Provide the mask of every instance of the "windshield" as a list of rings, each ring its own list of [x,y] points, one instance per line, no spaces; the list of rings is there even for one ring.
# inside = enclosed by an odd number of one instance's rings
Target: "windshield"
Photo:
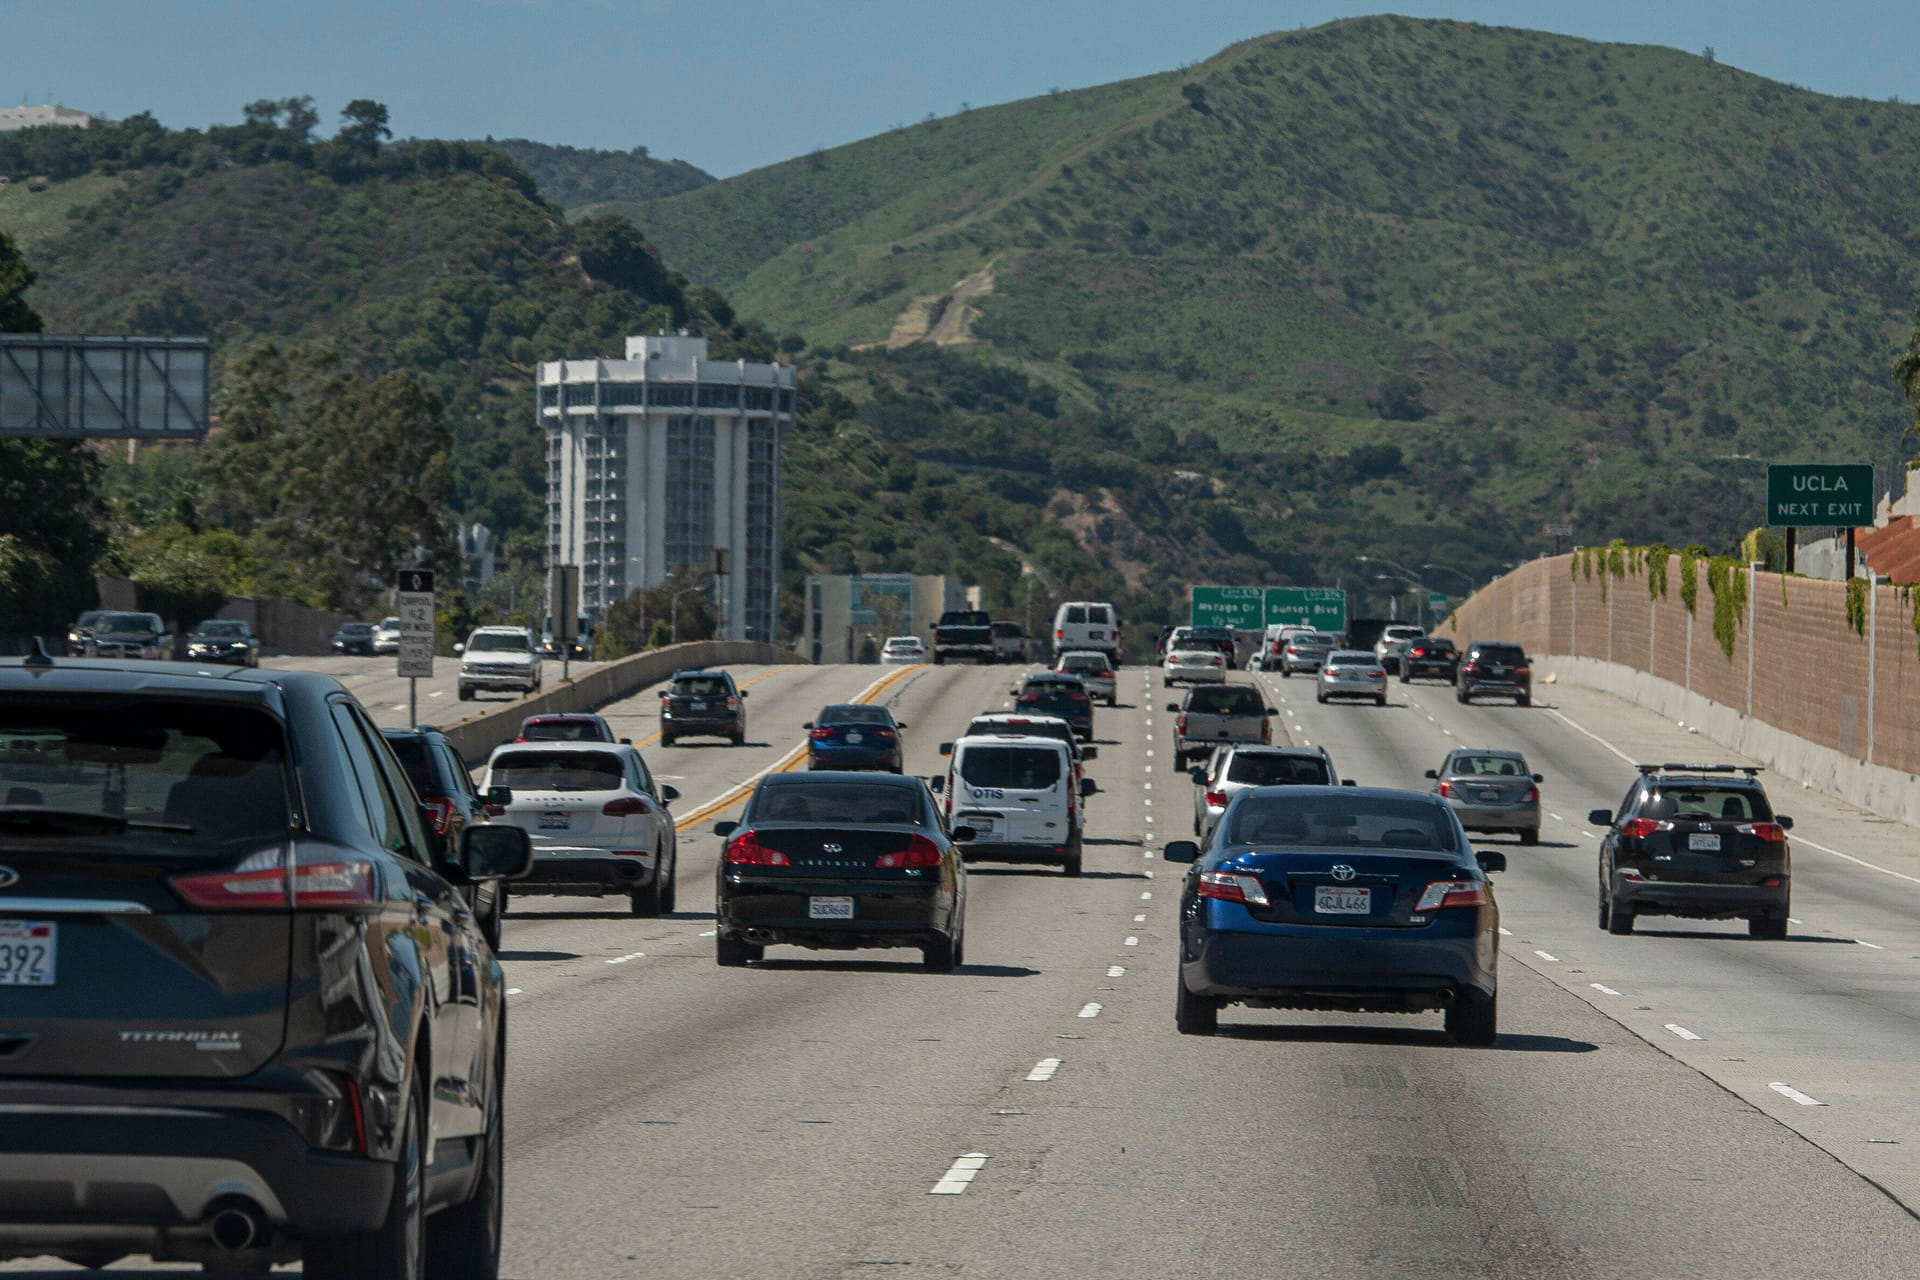
[[[1051,789],[1061,779],[1062,755],[1058,750],[1039,747],[987,744],[968,747],[955,771],[967,787],[1021,790]]]
[[[0,831],[25,835],[75,833],[113,834],[124,827],[155,829],[168,844],[220,844],[285,836],[289,817],[281,725],[257,710],[143,698],[136,701],[13,705],[0,710]]]
[[[203,637],[220,639],[245,638],[248,634],[247,624],[237,621],[212,621],[204,624],[197,633]]]
[[[1099,673],[1108,669],[1107,660],[1100,655],[1083,655],[1071,654],[1065,656],[1060,663],[1060,669],[1069,672]]]
[[[434,776],[426,742],[418,738],[402,738],[386,737],[387,744],[399,761],[417,795],[423,797],[441,795],[441,790]]]
[[[529,791],[608,791],[622,789],[626,776],[622,758],[611,752],[559,752],[527,750],[503,752],[492,761],[489,785]]]
[[[1453,851],[1458,847],[1453,824],[1445,809],[1428,800],[1385,796],[1350,796],[1321,793],[1299,796],[1248,793],[1234,806],[1230,842],[1235,844],[1392,850]]]
[[[530,643],[527,637],[519,634],[499,633],[481,633],[471,637],[467,646],[468,652],[496,651],[525,653],[530,650]]]
[[[1726,821],[1766,821],[1772,819],[1772,812],[1764,794],[1758,790],[1738,787],[1684,786],[1666,785],[1654,795],[1638,816],[1656,820]]]
[[[964,736],[1032,736],[1052,738],[1071,744],[1077,743],[1077,739],[1071,726],[1063,720],[1022,720],[1018,722],[996,721],[990,718],[980,718],[970,723]]]
[[[749,824],[774,822],[851,824],[922,824],[926,821],[925,804],[913,787],[884,785],[783,783],[761,786],[747,819]]]
[[[106,612],[101,614],[93,624],[93,628],[99,631],[119,633],[131,633],[150,632],[156,630],[151,616],[143,613],[125,612]]]
[[[1525,661],[1524,652],[1516,645],[1480,645],[1475,647],[1474,654],[1477,661],[1485,663],[1518,664]]]
[[[1375,665],[1375,659],[1371,653],[1353,651],[1349,652],[1337,652],[1330,655],[1328,662],[1328,666],[1347,667],[1371,667]]]
[[[1279,785],[1328,785],[1332,781],[1325,760],[1316,757],[1237,752],[1230,762],[1226,781],[1254,786]]]

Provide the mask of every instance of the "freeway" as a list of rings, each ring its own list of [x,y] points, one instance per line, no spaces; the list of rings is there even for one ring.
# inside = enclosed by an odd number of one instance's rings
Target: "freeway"
[[[408,726],[409,681],[396,675],[396,658],[392,654],[372,656],[290,656],[263,658],[261,666],[269,669],[317,671],[338,678],[363,704],[381,727],[404,727]],[[481,693],[472,703],[459,703],[457,681],[460,658],[442,656],[435,659],[435,676],[418,682],[419,721],[436,725],[450,724],[478,711],[494,709],[513,700],[508,693]],[[543,689],[551,689],[559,683],[562,665],[557,659],[544,662]],[[577,660],[571,663],[570,674],[576,678],[604,664]]]
[[[1390,707],[1315,705],[1309,683],[1260,677],[1295,741],[1328,746],[1343,774],[1367,784],[1414,785],[1454,742],[1520,746],[1544,775],[1549,826],[1533,850],[1499,839],[1514,868],[1497,884],[1505,922],[1501,1040],[1489,1051],[1455,1047],[1433,1016],[1395,1018],[1228,1008],[1215,1038],[1178,1037],[1171,1016],[1179,869],[1158,859],[1159,842],[1188,833],[1191,784],[1169,762],[1171,725],[1156,675],[1123,670],[1118,710],[1098,710],[1086,876],[981,864],[971,874],[966,965],[950,976],[923,972],[915,952],[813,953],[775,947],[763,966],[722,970],[713,961],[711,892],[719,841],[706,831],[744,781],[792,763],[801,725],[823,703],[868,696],[906,720],[910,770],[939,770],[936,746],[979,710],[1005,707],[1007,668],[736,668],[750,690],[749,743],[645,748],[654,770],[683,791],[680,913],[638,920],[598,899],[526,898],[505,922],[511,1032],[506,1274],[520,1280],[621,1277],[1134,1276],[1717,1277],[1910,1275],[1920,1235],[1920,1113],[1908,1065],[1920,1050],[1913,966],[1920,957],[1920,860],[1893,829],[1800,790],[1777,801],[1796,816],[1796,924],[1787,943],[1751,942],[1739,925],[1650,920],[1635,937],[1608,936],[1593,925],[1593,834],[1579,819],[1625,790],[1631,757],[1697,758],[1701,741],[1623,702],[1545,685],[1534,709],[1456,705],[1444,686],[1394,684]],[[655,694],[648,690],[602,711],[638,743],[655,727]]]

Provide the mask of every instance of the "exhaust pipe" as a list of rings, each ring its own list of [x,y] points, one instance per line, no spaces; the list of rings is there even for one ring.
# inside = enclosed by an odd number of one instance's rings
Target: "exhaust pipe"
[[[239,1197],[227,1197],[215,1202],[206,1212],[204,1220],[208,1236],[217,1247],[228,1253],[240,1253],[255,1247],[263,1242],[267,1234],[266,1226],[260,1209],[252,1202]]]
[[[1437,993],[1438,1002],[1443,1006],[1451,1004],[1457,998],[1454,989],[1448,988],[1442,989]]]

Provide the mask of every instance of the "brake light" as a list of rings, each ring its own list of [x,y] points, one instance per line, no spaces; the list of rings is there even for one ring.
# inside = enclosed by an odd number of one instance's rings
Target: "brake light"
[[[1449,880],[1429,883],[1412,909],[1417,913],[1456,907],[1476,907],[1489,905],[1484,883],[1473,880]]]
[[[1620,834],[1623,838],[1634,839],[1642,839],[1650,836],[1659,831],[1671,829],[1672,824],[1645,818],[1636,818],[1621,824]]]
[[[1096,678],[1103,679],[1111,679],[1115,678],[1115,672],[1111,669],[1103,669],[1098,674]]]
[[[1183,714],[1177,718],[1176,725],[1176,732],[1181,735],[1185,734],[1187,730],[1187,717]]]
[[[737,865],[772,866],[790,866],[790,861],[783,852],[766,848],[760,844],[755,833],[749,829],[736,835],[725,845],[724,858],[727,863]]]
[[[1480,664],[1473,662],[1467,662],[1463,668],[1464,672],[1470,674],[1477,673],[1480,669]]]
[[[1298,651],[1296,646],[1288,645],[1284,651],[1288,654],[1296,654]]]
[[[1200,897],[1263,907],[1271,905],[1261,881],[1254,874],[1221,871],[1202,873],[1198,879],[1198,893]]]
[[[891,729],[883,728],[872,729],[867,731],[867,736],[877,740],[893,740],[896,736],[895,731]]]
[[[353,906],[372,906],[377,900],[374,864],[356,859],[332,859],[296,865],[290,870],[284,865],[282,850],[261,851],[230,870],[190,873],[171,877],[167,883],[189,905],[210,911],[269,910],[273,909],[316,910]]]
[[[1064,640],[1064,629],[1057,629],[1055,635],[1056,640]]]
[[[428,797],[421,802],[431,822],[432,828],[435,834],[444,836],[448,830],[454,807],[452,801],[445,797]]]
[[[1167,661],[1168,665],[1181,665],[1181,659],[1177,653],[1168,654]]]
[[[1530,667],[1525,665],[1514,667],[1511,673],[1516,676],[1530,676]]]
[[[739,706],[739,700],[737,696],[729,696],[727,699],[727,708],[730,710],[737,710]]]
[[[1541,798],[1537,786],[1529,786],[1527,794],[1527,802],[1537,804]]]
[[[940,847],[926,837],[918,835],[910,835],[905,849],[880,855],[875,862],[875,867],[884,869],[905,868],[929,868],[939,866],[942,860]]]
[[[809,735],[810,739],[816,741],[828,740],[834,736],[834,730],[823,727],[819,727],[812,729]]]
[[[1209,791],[1205,793],[1206,804],[1211,807],[1224,807],[1228,801],[1228,795],[1223,791]]]
[[[1452,797],[1454,793],[1454,789],[1453,784],[1446,780],[1441,780],[1438,784],[1437,791],[1438,795],[1444,798]]]
[[[1040,702],[1040,696],[1036,693],[1027,693],[1019,696],[1016,701],[1021,705],[1031,705]]]
[[[1737,825],[1736,830],[1770,843],[1780,842],[1786,840],[1785,828],[1774,822],[1755,822]]]
[[[1077,702],[1089,702],[1089,697],[1085,692],[1077,691],[1069,693],[1070,700]]]
[[[606,803],[601,810],[603,815],[615,817],[644,816],[652,812],[651,806],[641,797],[624,797]]]

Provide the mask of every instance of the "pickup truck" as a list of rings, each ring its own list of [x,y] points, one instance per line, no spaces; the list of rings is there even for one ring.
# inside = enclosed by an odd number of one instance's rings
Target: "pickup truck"
[[[1229,683],[1204,685],[1190,689],[1183,703],[1167,703],[1167,711],[1176,715],[1173,744],[1176,765],[1183,765],[1187,756],[1202,755],[1225,742],[1266,744],[1272,742],[1271,717],[1278,714],[1277,708],[1265,705],[1258,689],[1251,685]]]
[[[995,621],[990,624],[993,638],[996,662],[1019,664],[1027,660],[1027,638],[1021,624],[1009,621]]]
[[[934,628],[933,661],[936,666],[951,660],[971,659],[980,664],[991,664],[997,661],[996,646],[990,617],[985,611],[951,610],[941,614]]]

